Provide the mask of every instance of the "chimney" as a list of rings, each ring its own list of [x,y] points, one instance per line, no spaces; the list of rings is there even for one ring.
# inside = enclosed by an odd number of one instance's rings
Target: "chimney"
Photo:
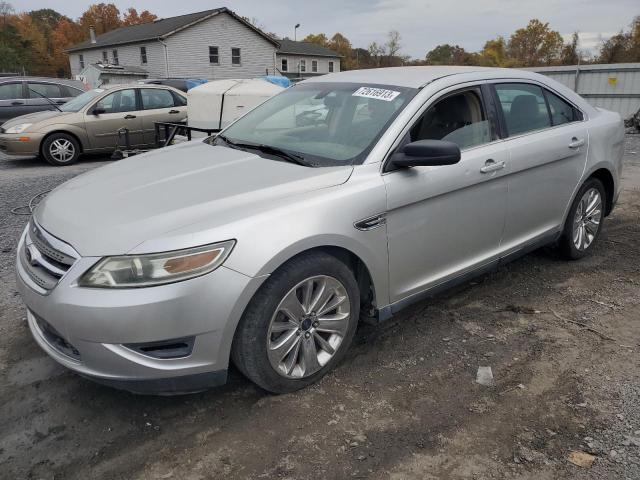
[[[93,25],[90,25],[89,30],[90,38],[90,42],[91,44],[95,44],[96,43],[96,39],[95,28]]]

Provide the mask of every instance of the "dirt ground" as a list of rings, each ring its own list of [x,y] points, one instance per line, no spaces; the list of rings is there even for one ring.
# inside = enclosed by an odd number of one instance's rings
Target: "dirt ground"
[[[380,326],[361,326],[346,362],[315,386],[283,397],[266,394],[233,372],[228,386],[194,395],[178,397],[143,397],[99,386],[59,367],[44,354],[30,337],[19,295],[15,290],[13,262],[17,238],[28,217],[11,215],[10,209],[72,176],[105,163],[99,159],[65,168],[52,168],[33,160],[0,160],[0,477],[8,479],[259,479],[266,478],[299,479],[640,479],[640,136],[626,136],[624,191],[592,257],[567,264],[551,249],[540,250],[508,266],[428,302],[417,304]],[[571,451],[586,452],[596,457],[590,468],[575,466],[567,460]],[[491,366],[496,385],[484,387],[475,382],[478,366]]]

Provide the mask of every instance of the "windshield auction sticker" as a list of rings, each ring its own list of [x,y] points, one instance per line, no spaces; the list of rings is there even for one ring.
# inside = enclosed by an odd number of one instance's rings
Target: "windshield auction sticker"
[[[391,101],[397,97],[401,92],[396,91],[377,88],[365,87],[361,87],[351,95],[353,96],[370,98],[382,100],[387,101]]]

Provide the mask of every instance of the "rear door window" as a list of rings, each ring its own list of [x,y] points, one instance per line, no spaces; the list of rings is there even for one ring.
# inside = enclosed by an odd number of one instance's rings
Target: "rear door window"
[[[547,90],[544,92],[548,102],[552,124],[555,126],[581,120],[582,115],[577,109],[563,99]]]
[[[141,89],[142,105],[144,110],[159,109],[174,107],[174,98],[172,94],[169,90],[159,89],[145,89]]]
[[[60,86],[56,84],[36,83],[27,83],[30,98],[41,98],[45,97],[50,98],[63,98],[65,95],[62,94]]]
[[[21,82],[14,82],[12,83],[6,83],[0,84],[0,100],[24,99],[23,87]]]
[[[547,128],[551,127],[551,122],[542,88],[536,85],[523,83],[515,83],[511,84],[496,84],[495,88],[505,121],[508,135],[509,137]]]

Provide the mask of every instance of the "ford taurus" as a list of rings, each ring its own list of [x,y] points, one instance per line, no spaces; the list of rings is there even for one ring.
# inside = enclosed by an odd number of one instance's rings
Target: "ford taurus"
[[[129,391],[159,393],[195,391],[225,382],[230,361],[251,381],[270,392],[290,392],[316,382],[343,359],[360,321],[382,322],[408,305],[544,245],[555,244],[568,260],[590,255],[619,194],[624,130],[618,114],[595,108],[562,84],[532,72],[471,67],[405,67],[336,73],[307,80],[266,101],[214,137],[165,148],[93,170],[56,188],[38,205],[18,244],[17,283],[27,308],[28,323],[35,340],[55,360],[82,375]]]

